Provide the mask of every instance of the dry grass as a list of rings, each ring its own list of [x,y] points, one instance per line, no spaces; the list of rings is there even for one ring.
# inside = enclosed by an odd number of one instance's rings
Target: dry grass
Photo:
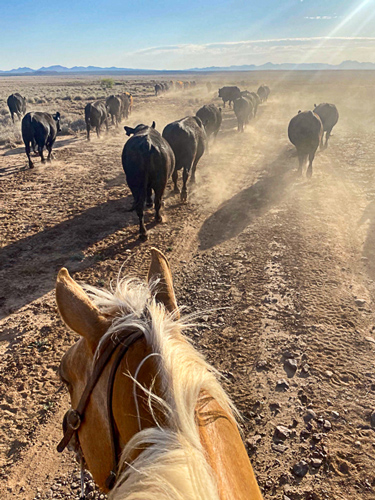
[[[7,104],[7,98],[11,93],[18,92],[27,98],[27,111],[44,111],[52,113],[59,111],[61,116],[62,135],[76,135],[85,132],[84,109],[87,103],[100,99],[104,99],[113,93],[131,92],[135,96],[140,95],[144,96],[147,91],[151,96],[153,92],[153,85],[151,81],[145,86],[139,82],[122,79],[116,80],[114,89],[103,89],[99,78],[85,76],[73,79],[69,77],[6,77],[0,79],[0,145],[11,146],[22,143],[21,124],[16,117],[13,126]]]

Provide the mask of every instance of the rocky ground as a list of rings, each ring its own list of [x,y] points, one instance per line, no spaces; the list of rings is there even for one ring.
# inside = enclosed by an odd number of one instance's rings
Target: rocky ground
[[[53,291],[57,270],[65,265],[76,279],[105,287],[125,262],[124,272],[144,277],[147,271],[150,245],[162,249],[171,262],[179,304],[186,306],[186,313],[202,311],[195,327],[186,332],[194,344],[225,377],[223,383],[242,414],[244,439],[265,499],[318,500],[375,499],[375,393],[374,276],[375,211],[374,204],[375,124],[374,77],[369,73],[278,73],[219,76],[252,91],[264,80],[271,88],[271,98],[244,134],[237,134],[233,112],[225,108],[222,132],[198,165],[198,185],[189,191],[189,204],[181,205],[176,197],[168,196],[164,210],[165,222],[155,227],[149,211],[149,242],[139,244],[136,216],[124,211],[132,203],[121,166],[121,151],[126,137],[122,130],[111,130],[107,137],[87,143],[82,133],[61,137],[55,147],[56,161],[28,171],[23,149],[6,145],[0,150],[1,236],[0,263],[0,489],[5,499],[79,499],[79,469],[68,453],[57,454],[56,446],[61,436],[61,422],[69,399],[56,374],[61,356],[76,339],[67,331],[57,314]],[[297,158],[286,136],[287,122],[300,109],[310,109],[316,101],[336,103],[341,115],[328,149],[317,154],[312,180],[296,175]],[[220,102],[201,85],[194,91],[154,96],[150,89],[137,94],[129,125],[155,120],[159,131],[170,121],[195,112],[204,102]],[[86,482],[87,498],[104,498],[87,475]]]

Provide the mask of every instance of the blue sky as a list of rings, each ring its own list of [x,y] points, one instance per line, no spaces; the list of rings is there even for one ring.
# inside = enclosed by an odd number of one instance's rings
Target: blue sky
[[[23,66],[35,68],[57,64],[66,66],[87,65],[166,69],[178,69],[216,65],[277,63],[286,62],[325,62],[338,63],[346,59],[375,62],[375,0],[236,0],[228,1],[208,0],[138,0],[134,1],[112,0],[101,2],[94,0],[62,0],[55,2],[47,0],[0,1],[0,69],[5,70]]]

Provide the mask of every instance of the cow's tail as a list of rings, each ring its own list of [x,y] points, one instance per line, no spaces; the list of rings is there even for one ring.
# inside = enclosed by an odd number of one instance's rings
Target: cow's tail
[[[91,125],[90,123],[91,107],[92,107],[91,103],[88,103],[85,108],[85,120],[86,124],[90,126]]]
[[[146,201],[147,195],[148,177],[148,173],[147,168],[144,172],[144,177],[138,186],[134,191],[132,190],[133,197],[134,199],[131,208],[126,211],[131,212],[136,210],[140,205],[144,205]],[[141,155],[144,157],[151,155],[150,161],[153,162],[153,154],[156,150],[155,148],[149,140],[148,140],[142,144],[141,151]]]

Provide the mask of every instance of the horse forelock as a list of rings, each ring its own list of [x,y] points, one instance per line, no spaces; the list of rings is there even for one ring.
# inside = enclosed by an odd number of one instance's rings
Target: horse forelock
[[[148,285],[138,280],[130,279],[119,279],[109,291],[88,286],[84,287],[90,297],[103,314],[113,317],[112,324],[101,340],[95,356],[97,358],[101,351],[101,347],[113,337],[125,331],[141,330],[156,360],[159,394],[154,394],[151,389],[142,388],[150,401],[156,404],[163,415],[163,425],[141,430],[127,443],[123,451],[120,466],[122,472],[110,497],[114,500],[123,499],[149,499],[150,495],[157,499],[219,499],[218,489],[213,471],[207,461],[205,451],[201,443],[196,421],[196,405],[201,392],[205,391],[211,395],[230,416],[234,408],[217,379],[217,373],[194,348],[186,337],[182,335],[182,329],[191,323],[191,316],[176,320],[177,314],[169,313],[164,306],[155,300],[157,281]],[[141,448],[143,450],[133,462],[129,463],[134,451]],[[134,377],[133,384],[139,384]]]

